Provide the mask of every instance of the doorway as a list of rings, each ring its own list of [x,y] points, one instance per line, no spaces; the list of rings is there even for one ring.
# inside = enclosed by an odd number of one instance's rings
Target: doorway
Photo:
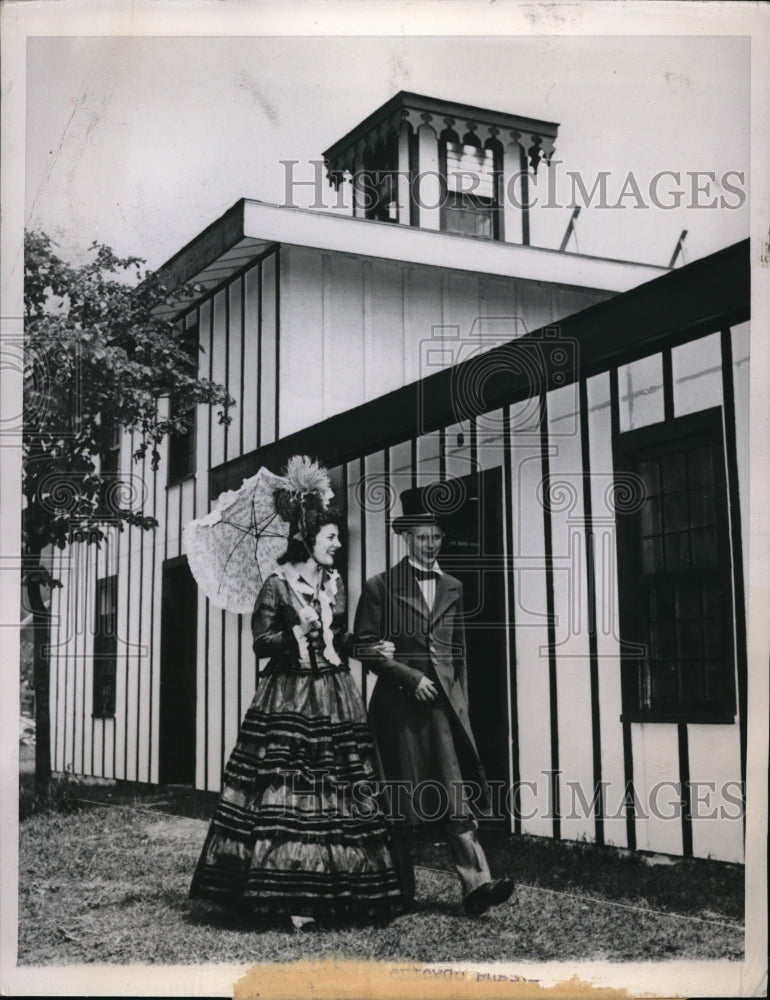
[[[506,790],[510,785],[509,753],[510,745],[508,671],[506,644],[505,556],[503,526],[503,485],[501,467],[454,479],[453,484],[461,500],[458,509],[451,516],[451,531],[445,538],[439,560],[441,568],[459,579],[463,586],[470,720],[482,763],[490,782],[501,782]],[[503,808],[504,797],[495,797],[495,819],[505,819]]]
[[[159,783],[164,784],[180,784],[193,785],[195,777],[196,707],[197,587],[188,566],[186,556],[168,560],[163,564],[161,622],[161,659],[159,733]]]

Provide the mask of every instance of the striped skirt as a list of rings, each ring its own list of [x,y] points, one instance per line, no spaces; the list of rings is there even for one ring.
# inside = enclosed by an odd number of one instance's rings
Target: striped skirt
[[[263,675],[223,775],[223,789],[194,875],[190,895],[245,908],[257,913],[318,916],[385,917],[402,911],[403,905],[389,849],[387,828],[375,794],[377,779],[373,744],[360,694],[347,668],[324,666],[317,675],[305,669]]]

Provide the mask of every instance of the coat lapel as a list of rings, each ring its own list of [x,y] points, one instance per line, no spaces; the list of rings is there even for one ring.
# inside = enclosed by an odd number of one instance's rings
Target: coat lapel
[[[407,558],[406,557],[393,568],[393,592],[397,598],[405,602],[417,613],[424,618],[430,618],[429,610],[423,596]]]
[[[452,579],[448,577],[445,572],[437,579],[435,599],[430,617],[433,623],[439,620],[446,610],[458,598],[458,588],[456,582]]]

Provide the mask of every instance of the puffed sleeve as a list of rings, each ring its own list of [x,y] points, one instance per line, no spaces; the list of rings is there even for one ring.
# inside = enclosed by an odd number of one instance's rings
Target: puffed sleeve
[[[270,657],[286,652],[299,656],[299,650],[293,627],[299,624],[299,618],[293,606],[284,600],[280,591],[280,584],[276,576],[271,576],[265,581],[257,598],[251,620],[254,651],[259,658]]]

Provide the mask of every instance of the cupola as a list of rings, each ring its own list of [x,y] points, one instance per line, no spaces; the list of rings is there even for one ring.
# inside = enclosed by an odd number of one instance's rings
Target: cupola
[[[329,181],[338,189],[343,182],[352,184],[353,216],[481,238],[526,244],[530,243],[531,182],[540,170],[547,170],[552,157],[558,128],[556,123],[488,110],[401,91],[325,151],[324,155]]]

